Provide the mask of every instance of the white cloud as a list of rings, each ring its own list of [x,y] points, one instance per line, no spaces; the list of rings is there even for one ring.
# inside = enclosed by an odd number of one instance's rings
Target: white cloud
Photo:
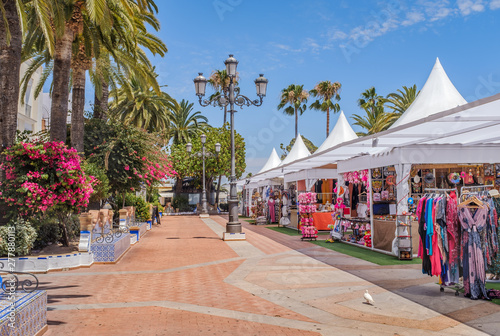
[[[460,13],[464,16],[466,16],[475,12],[480,12],[484,11],[485,7],[484,8],[483,0],[458,0],[457,3]]]
[[[495,10],[500,8],[500,0],[492,0],[490,3],[489,7],[491,10]]]
[[[406,20],[405,20],[400,23],[404,26],[409,26],[425,20],[425,17],[423,13],[414,11],[416,12],[410,12],[406,14]]]

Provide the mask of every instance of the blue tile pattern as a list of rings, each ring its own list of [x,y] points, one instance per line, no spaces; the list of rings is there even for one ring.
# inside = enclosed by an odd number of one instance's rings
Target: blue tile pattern
[[[8,325],[10,322],[8,316],[10,312],[11,301],[7,300],[7,297],[3,295],[0,296],[0,335],[19,336],[30,335],[34,335],[44,328],[47,323],[47,291],[38,290],[31,293],[18,292],[15,294],[16,298],[15,308],[15,329]]]
[[[113,262],[117,261],[124,252],[129,248],[130,244],[130,238],[129,234],[125,233],[118,238],[115,238],[113,242],[109,243],[106,242],[100,243],[93,242],[91,245],[91,252],[93,255],[94,262]]]

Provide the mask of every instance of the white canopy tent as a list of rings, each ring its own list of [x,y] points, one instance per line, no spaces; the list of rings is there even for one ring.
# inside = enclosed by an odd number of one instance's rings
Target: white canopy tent
[[[281,161],[277,153],[275,148],[274,147],[268,159],[265,164],[262,168],[258,173],[258,174],[269,170],[274,168],[280,165],[281,163]]]
[[[341,111],[334,127],[327,138],[319,148],[314,153],[318,153],[347,141],[359,138],[354,131],[347,120],[343,111]],[[285,183],[294,181],[305,180],[307,191],[311,188],[318,179],[326,179],[337,178],[337,169],[331,165],[325,165],[327,166],[310,169],[306,169],[294,172],[289,172],[284,175],[284,179]]]
[[[452,83],[443,68],[438,58],[437,58],[434,66],[426,82],[417,97],[411,105],[403,114],[390,128],[394,128],[423,118],[438,112],[450,109],[467,103]]]

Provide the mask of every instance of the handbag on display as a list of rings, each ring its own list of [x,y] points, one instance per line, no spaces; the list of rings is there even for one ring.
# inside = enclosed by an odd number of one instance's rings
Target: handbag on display
[[[373,199],[376,203],[377,202],[381,201],[381,194],[379,193],[374,193],[373,195]]]

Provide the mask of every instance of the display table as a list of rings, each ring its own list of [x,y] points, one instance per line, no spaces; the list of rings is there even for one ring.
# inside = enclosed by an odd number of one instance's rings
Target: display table
[[[396,236],[396,223],[395,219],[389,220],[374,219],[373,224],[372,230],[373,244],[374,248],[382,250],[389,252],[392,252],[392,243]],[[412,231],[413,229],[412,241],[413,251],[418,251],[419,239],[420,239],[418,233],[416,234],[418,227],[418,223],[412,220]]]
[[[327,226],[334,223],[332,216],[335,212],[315,212],[317,213],[313,213],[313,217],[314,225],[317,229],[318,230],[329,230],[331,229]]]

